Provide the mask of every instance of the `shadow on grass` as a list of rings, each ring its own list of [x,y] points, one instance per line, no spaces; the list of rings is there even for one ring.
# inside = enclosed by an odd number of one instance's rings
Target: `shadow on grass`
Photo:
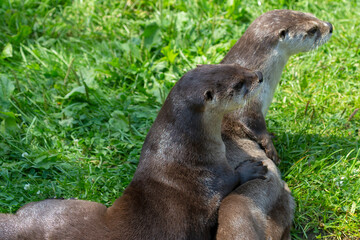
[[[276,134],[274,141],[280,157],[282,160],[279,167],[284,176],[294,164],[295,165],[300,161],[305,159],[308,163],[310,165],[317,160],[325,158],[333,161],[337,161],[351,152],[350,157],[355,157],[359,149],[360,136],[354,134],[347,137],[341,137],[332,135],[328,136],[324,136],[319,134],[309,134],[293,133],[285,132],[287,133]]]
[[[342,137],[331,135],[310,134],[292,133],[286,132],[276,135],[275,144],[282,161],[279,167],[283,175],[284,180],[288,183],[296,202],[296,207],[294,223],[294,228],[292,234],[293,239],[338,239],[360,237],[360,221],[356,214],[359,208],[358,203],[360,176],[360,163],[359,134],[358,130],[348,130],[349,137]]]

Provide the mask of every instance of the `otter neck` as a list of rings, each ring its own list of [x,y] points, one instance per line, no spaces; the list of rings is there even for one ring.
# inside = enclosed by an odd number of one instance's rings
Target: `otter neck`
[[[225,156],[225,147],[221,137],[221,125],[223,114],[216,112],[213,113],[209,111],[201,112],[192,110],[179,103],[173,104],[171,100],[167,100],[150,130],[143,147],[138,168],[147,167],[154,164],[158,167],[170,162],[177,162],[182,159],[188,158],[189,151],[195,158],[190,158],[200,162],[205,162],[214,159],[213,153],[219,153],[218,158]],[[148,145],[148,139],[152,143]],[[190,161],[189,164],[197,164]],[[174,143],[176,146],[174,149]]]
[[[262,104],[262,112],[264,117],[265,117],[272,101],[275,91],[279,83],[283,69],[287,62],[290,56],[284,52],[277,50],[280,48],[276,47],[271,53],[269,57],[262,63],[264,64],[259,65],[257,69],[263,73],[264,78],[264,82],[261,87],[261,92],[258,96]]]
[[[183,113],[187,111],[181,111],[183,116],[188,116],[184,118],[177,117],[177,123],[175,128],[179,135],[184,136],[183,143],[186,143],[190,146],[183,146],[189,148],[196,146],[194,153],[199,150],[201,155],[206,159],[206,153],[210,151],[213,159],[213,153],[218,153],[222,154],[223,151],[225,151],[225,146],[222,140],[221,135],[221,125],[224,114],[218,111],[213,111],[210,109],[200,113],[195,113],[189,110],[190,113]]]
[[[243,45],[238,42],[239,46],[235,49],[243,54],[235,54],[230,51],[221,63],[225,64],[232,63],[237,63],[243,67],[262,72],[264,81],[261,86],[260,94],[255,97],[261,104],[261,109],[264,116],[265,117],[271,103],[277,86],[280,80],[283,69],[287,62],[290,56],[288,53],[281,49],[282,48],[278,44],[270,50],[265,53],[254,53],[252,54],[248,53],[244,54],[245,50],[247,52],[248,46]],[[228,56],[229,54],[232,56]]]
[[[205,112],[202,117],[202,124],[203,128],[202,133],[203,131],[203,137],[206,143],[204,147],[210,149],[219,148],[219,150],[221,150],[225,151],[225,146],[222,140],[221,135],[221,128],[222,130],[221,124],[224,114],[220,113],[214,113],[210,111],[211,112]]]

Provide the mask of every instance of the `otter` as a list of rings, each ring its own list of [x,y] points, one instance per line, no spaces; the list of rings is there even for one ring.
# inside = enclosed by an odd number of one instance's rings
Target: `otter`
[[[229,164],[234,167],[246,159],[262,160],[268,168],[268,181],[262,181],[254,180],[239,187],[222,201],[219,211],[219,225],[216,239],[290,239],[290,231],[295,205],[290,191],[285,182],[281,180],[281,175],[275,164],[279,164],[279,159],[270,135],[266,129],[265,118],[281,76],[282,71],[290,56],[299,53],[315,49],[329,40],[333,31],[331,23],[319,20],[311,14],[288,10],[275,10],[266,13],[257,18],[248,28],[243,35],[231,49],[221,62],[222,64],[237,63],[249,69],[263,72],[264,82],[258,95],[247,103],[243,108],[228,114],[224,116],[222,131],[222,135],[226,148],[226,153]]]
[[[253,179],[264,179],[267,169],[260,161],[244,161],[234,168],[230,166],[226,158],[225,147],[221,137],[221,124],[223,115],[240,107],[255,96],[262,80],[262,74],[241,67],[237,64],[226,64],[222,65],[204,65],[188,72],[174,86],[164,103],[144,142],[138,166],[131,182],[122,195],[109,209],[100,203],[77,200],[59,200],[53,199],[30,203],[19,209],[15,215],[0,214],[0,239],[127,239],[210,239],[216,229],[217,213],[221,200],[239,185]]]
[[[272,141],[272,137],[267,131],[264,117],[265,117],[273,98],[276,89],[280,79],[282,71],[290,56],[298,53],[312,50],[320,46],[329,40],[332,34],[333,28],[331,23],[322,21],[311,14],[289,10],[273,10],[262,15],[255,20],[248,28],[243,35],[231,49],[221,62],[222,64],[237,63],[246,68],[263,72],[264,83],[261,87],[261,93],[255,98],[248,102],[244,108],[227,115],[224,118],[224,135],[233,135],[232,130],[239,128],[241,133],[236,135],[246,134],[246,136],[258,142],[265,151],[267,156],[276,163],[279,163],[279,159]]]

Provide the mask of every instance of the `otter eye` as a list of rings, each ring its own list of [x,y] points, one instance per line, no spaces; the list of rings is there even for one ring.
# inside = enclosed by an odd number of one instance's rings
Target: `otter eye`
[[[287,31],[286,29],[282,29],[281,31],[280,29],[279,36],[282,40],[283,39],[286,37]]]
[[[314,27],[309,30],[308,29],[308,33],[309,35],[313,35],[318,31],[318,27],[316,26]]]

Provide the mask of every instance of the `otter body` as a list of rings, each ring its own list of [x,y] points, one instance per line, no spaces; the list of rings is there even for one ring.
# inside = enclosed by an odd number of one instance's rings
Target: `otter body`
[[[267,156],[277,164],[279,160],[270,135],[266,130],[265,117],[273,98],[276,89],[281,77],[282,71],[290,56],[302,52],[309,51],[316,48],[330,39],[333,29],[330,23],[319,20],[311,14],[288,10],[275,10],[266,13],[257,18],[249,27],[244,34],[231,49],[221,62],[223,64],[237,63],[246,68],[263,72],[264,83],[261,87],[260,94],[247,103],[243,109],[224,115],[223,134],[233,136],[234,126],[239,128],[240,133],[235,135],[242,134],[258,142],[265,151]]]
[[[130,184],[124,192],[122,197],[118,198],[110,208],[98,203],[78,200],[48,200],[27,204],[14,215],[8,214],[0,214],[0,239],[124,239],[211,239],[216,229],[217,211],[221,200],[237,186],[255,178],[262,178],[267,170],[260,162],[250,161],[231,167],[226,159],[225,146],[221,137],[221,124],[223,115],[244,105],[246,100],[253,96],[262,80],[261,75],[240,67],[236,64],[229,65],[207,65],[194,69],[183,76],[171,91],[158,115],[145,140],[142,150],[138,167]]]
[[[244,240],[265,239],[290,239],[290,231],[295,205],[291,193],[274,163],[280,163],[270,135],[267,131],[264,117],[265,117],[280,79],[282,71],[290,56],[300,52],[308,51],[316,48],[326,42],[331,36],[333,29],[330,23],[319,20],[311,14],[288,10],[275,10],[266,13],[257,18],[249,27],[243,35],[224,58],[222,64],[237,63],[249,69],[262,71],[264,78],[264,83],[261,87],[260,94],[248,101],[244,108],[225,115],[223,122],[222,136],[226,147],[226,154],[230,164],[234,167],[245,159],[262,160],[268,168],[268,181],[262,181],[254,180],[239,187],[223,200],[219,210],[219,225],[216,239],[240,239]]]
[[[230,148],[232,152],[236,151],[238,159],[233,158],[230,164],[234,167],[244,159],[249,159],[257,161],[262,161],[268,168],[267,181],[259,181],[256,179],[248,182],[240,186],[223,199],[219,209],[217,234],[216,239],[223,240],[261,240],[265,239],[280,240],[290,239],[290,232],[295,206],[291,193],[285,182],[281,180],[281,175],[278,169],[271,159],[266,156],[265,152],[256,141],[240,137],[231,145],[227,141],[226,150]]]

